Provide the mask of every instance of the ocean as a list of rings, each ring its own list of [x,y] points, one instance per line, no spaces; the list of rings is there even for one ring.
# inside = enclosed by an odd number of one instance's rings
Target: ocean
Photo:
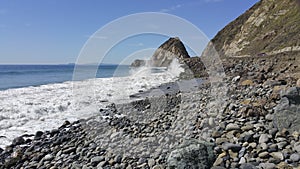
[[[0,90],[3,90],[13,88],[18,88],[32,86],[36,86],[55,83],[59,83],[67,81],[72,81],[73,77],[74,65],[0,65]],[[129,66],[125,65],[99,65],[97,73],[95,77],[98,78],[106,78],[116,76],[128,76],[130,70]],[[80,66],[86,69],[90,69],[94,68],[94,66]],[[84,80],[88,78],[83,75],[78,79],[75,80]],[[118,74],[115,74],[115,72],[118,68]]]
[[[103,65],[99,66],[95,77],[85,76],[84,71],[89,72],[89,70],[95,68],[94,66],[86,66],[82,67],[83,72],[79,73],[80,77],[76,77],[76,81],[72,81],[73,75],[74,65],[0,65],[0,147],[3,148],[11,143],[13,139],[24,134],[33,134],[37,131],[48,131],[58,127],[66,120],[70,122],[91,117],[98,113],[100,109],[104,108],[111,103],[128,103],[132,99],[130,96],[141,91],[147,91],[162,84],[177,81],[181,69],[178,64],[175,64],[167,69],[153,68],[145,67],[131,70],[129,66],[107,65]],[[150,92],[149,95],[154,94]]]

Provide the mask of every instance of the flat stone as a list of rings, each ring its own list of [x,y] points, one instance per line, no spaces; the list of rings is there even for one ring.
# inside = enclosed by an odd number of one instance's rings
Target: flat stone
[[[277,152],[278,150],[278,146],[276,144],[272,144],[271,146],[270,144],[268,151],[271,152]]]
[[[261,134],[259,138],[259,143],[267,143],[269,141],[269,137],[268,134]]]
[[[269,157],[269,153],[267,152],[262,152],[257,155],[261,158],[268,158]]]
[[[255,126],[251,124],[247,124],[247,125],[241,127],[241,130],[246,131],[252,130],[254,127]]]
[[[282,149],[287,145],[289,144],[285,141],[277,143],[277,145],[279,149]]]
[[[228,131],[237,130],[241,130],[241,127],[240,129],[239,125],[233,123],[229,123],[226,127],[226,129],[224,130]]]
[[[275,159],[282,160],[280,161],[284,160],[284,156],[283,156],[282,152],[273,152],[269,154]]]

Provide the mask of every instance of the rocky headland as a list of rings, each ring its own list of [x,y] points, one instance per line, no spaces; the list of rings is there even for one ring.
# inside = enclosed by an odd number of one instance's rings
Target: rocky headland
[[[148,91],[144,91],[134,96],[132,102],[128,104],[111,104],[104,109],[100,109],[98,114],[91,118],[71,123],[67,121],[59,128],[49,131],[38,131],[33,135],[25,135],[15,138],[12,143],[4,149],[0,149],[0,168],[86,168],[122,168],[127,169],[136,168],[153,169],[174,168],[205,169],[212,168],[216,169],[231,168],[254,169],[279,169],[300,168],[300,52],[296,50],[299,45],[299,24],[300,19],[296,1],[290,0],[277,1],[273,0],[262,0],[218,33],[208,46],[202,57],[190,57],[179,38],[171,38],[158,49],[155,53],[152,61],[155,66],[166,66],[171,63],[173,58],[177,58],[194,77],[208,77],[203,80],[195,79],[190,77],[172,84],[162,84],[159,88]],[[210,77],[201,59],[213,46],[219,54],[223,65],[224,75],[221,80],[209,81]],[[152,91],[161,91],[156,95],[147,95]],[[141,61],[136,65],[145,63]]]

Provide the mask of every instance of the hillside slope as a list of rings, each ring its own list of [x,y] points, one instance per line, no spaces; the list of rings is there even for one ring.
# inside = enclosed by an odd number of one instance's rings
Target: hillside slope
[[[220,56],[230,57],[235,56],[259,56],[272,55],[288,51],[293,51],[300,50],[300,11],[296,0],[261,0],[243,14],[222,29],[211,41],[218,52],[219,52]]]

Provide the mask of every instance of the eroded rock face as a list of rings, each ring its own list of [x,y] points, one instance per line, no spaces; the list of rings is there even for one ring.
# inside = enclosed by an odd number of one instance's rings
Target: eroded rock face
[[[285,93],[281,99],[279,104],[276,106],[275,111],[275,119],[274,123],[277,128],[282,129],[284,128],[287,129],[291,132],[296,131],[300,131],[300,88],[298,87],[292,87]]]
[[[171,38],[164,43],[156,50],[151,59],[151,65],[155,67],[165,67],[169,66],[173,59],[176,58],[180,60],[182,60],[186,58],[190,58],[183,43],[181,42],[179,38]]]

